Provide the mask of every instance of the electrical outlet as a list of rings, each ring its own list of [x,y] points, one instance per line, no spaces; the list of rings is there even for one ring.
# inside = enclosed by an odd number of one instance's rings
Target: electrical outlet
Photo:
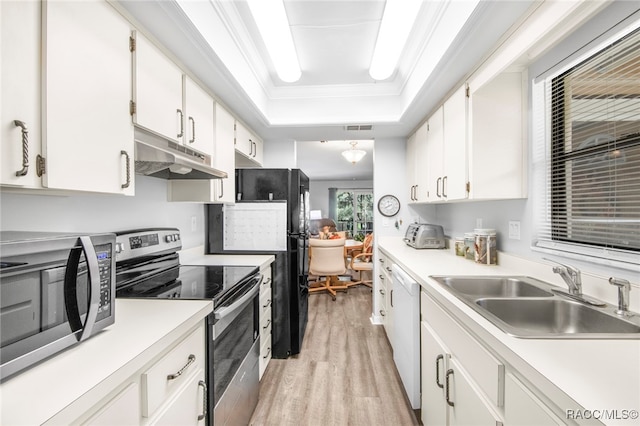
[[[520,240],[520,221],[509,221],[509,239]]]
[[[197,231],[197,220],[196,216],[192,216],[191,219],[191,231],[193,232]]]

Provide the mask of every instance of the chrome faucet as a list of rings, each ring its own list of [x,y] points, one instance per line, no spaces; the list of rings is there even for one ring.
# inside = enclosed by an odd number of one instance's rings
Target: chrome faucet
[[[559,265],[552,268],[553,272],[559,274],[563,279],[567,285],[569,290],[569,293],[576,296],[582,296],[582,289],[581,274],[580,270],[574,267],[557,262],[549,259],[544,259]]]
[[[610,284],[618,287],[618,308],[614,313],[621,315],[625,315],[629,313],[629,299],[631,287],[628,280],[611,277],[609,280]]]

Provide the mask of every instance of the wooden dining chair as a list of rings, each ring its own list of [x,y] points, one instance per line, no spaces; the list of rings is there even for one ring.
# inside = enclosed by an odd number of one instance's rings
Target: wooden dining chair
[[[336,301],[336,290],[347,290],[347,283],[343,283],[337,278],[346,272],[344,257],[344,249],[345,239],[336,239],[322,240],[321,239],[309,239],[310,257],[309,274],[324,278],[322,285],[308,289],[310,293],[321,291],[326,291],[332,296],[332,300]]]
[[[365,238],[363,242],[362,252],[356,255],[351,258],[350,267],[351,270],[358,272],[358,280],[349,282],[347,285],[349,287],[362,284],[371,288],[372,286],[372,279],[365,279],[363,276],[363,272],[370,272],[372,275],[373,268],[373,264],[372,260],[373,256],[373,233],[369,233]]]

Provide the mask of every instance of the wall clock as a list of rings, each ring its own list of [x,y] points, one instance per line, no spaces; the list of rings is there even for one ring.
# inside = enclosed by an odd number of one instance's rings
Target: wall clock
[[[378,205],[378,209],[381,214],[387,217],[391,217],[396,215],[400,209],[400,203],[397,197],[393,195],[388,194],[383,196],[379,199]]]

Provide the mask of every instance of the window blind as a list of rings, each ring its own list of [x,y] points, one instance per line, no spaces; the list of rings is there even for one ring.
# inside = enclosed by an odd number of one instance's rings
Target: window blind
[[[544,247],[559,245],[572,246],[569,250],[582,251],[604,257],[635,263],[640,259],[640,30],[635,30],[574,66],[534,86],[534,121],[540,145],[546,152],[534,154],[544,159],[544,201],[537,227],[537,245]]]

